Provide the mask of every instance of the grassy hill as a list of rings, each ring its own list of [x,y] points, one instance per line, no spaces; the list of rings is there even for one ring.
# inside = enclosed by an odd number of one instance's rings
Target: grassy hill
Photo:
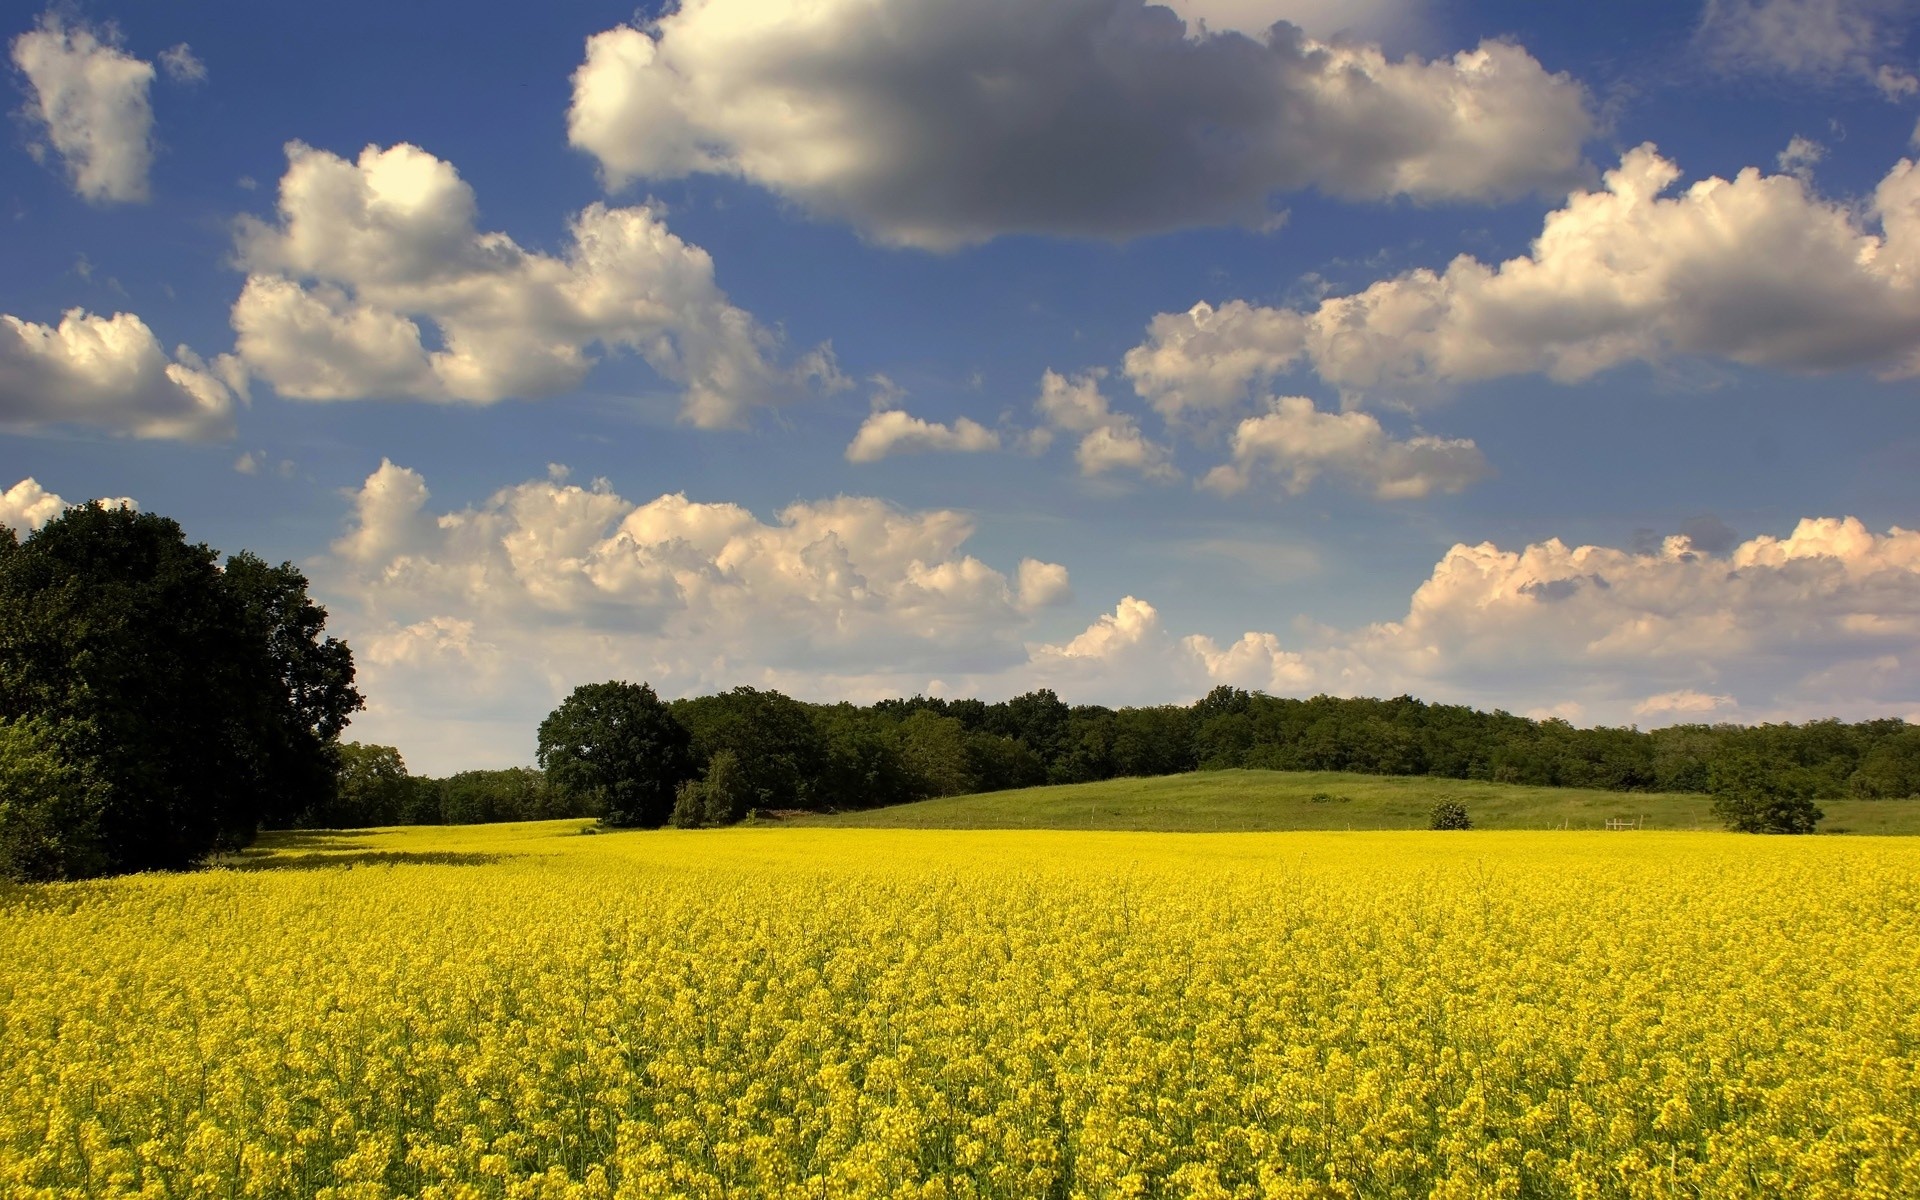
[[[1450,798],[1466,806],[1476,827],[1495,829],[1601,829],[1610,817],[1645,818],[1646,829],[1717,829],[1708,797],[1700,794],[1632,793],[1498,784],[1425,777],[1383,777],[1330,772],[1232,770],[1037,788],[938,799],[860,812],[798,818],[791,824],[893,828],[1021,828],[1173,831],[1425,829],[1433,803]],[[1920,834],[1920,801],[1820,801],[1827,815],[1822,833]]]

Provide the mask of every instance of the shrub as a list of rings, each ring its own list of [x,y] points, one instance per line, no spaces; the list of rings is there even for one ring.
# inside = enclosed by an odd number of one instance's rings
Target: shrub
[[[1453,800],[1443,800],[1436,803],[1430,811],[1429,830],[1468,830],[1472,828],[1472,823],[1465,805]]]

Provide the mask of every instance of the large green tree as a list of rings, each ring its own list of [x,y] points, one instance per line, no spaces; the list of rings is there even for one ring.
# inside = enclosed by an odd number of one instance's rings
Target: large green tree
[[[71,509],[21,541],[9,532],[0,537],[0,720],[37,722],[39,750],[87,779],[92,830],[66,875],[184,867],[214,851],[248,844],[262,824],[293,807],[331,801],[334,738],[362,701],[354,689],[351,653],[343,643],[321,637],[326,614],[305,597],[306,581],[289,564],[275,568],[244,554],[223,571],[212,548],[187,542],[176,522],[157,515],[91,503]]]
[[[578,687],[539,725],[537,759],[548,781],[571,802],[587,805],[611,825],[657,828],[670,816],[679,784],[696,774],[691,735],[648,685],[613,681]]]

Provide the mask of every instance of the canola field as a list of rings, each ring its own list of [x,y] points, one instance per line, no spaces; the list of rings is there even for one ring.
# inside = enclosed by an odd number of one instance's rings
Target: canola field
[[[1718,834],[1342,833],[1210,835],[779,829],[580,835],[578,822],[302,838],[205,873],[0,891],[0,1197],[25,1197],[1476,1197],[1911,1197],[1920,1194],[1920,842],[1890,839],[1772,839]]]

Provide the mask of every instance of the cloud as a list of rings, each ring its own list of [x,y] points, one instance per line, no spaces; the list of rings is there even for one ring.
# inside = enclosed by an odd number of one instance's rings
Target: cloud
[[[16,37],[11,44],[12,60],[28,81],[32,97],[24,113],[65,162],[74,191],[89,202],[138,202],[148,199],[148,175],[153,155],[150,88],[155,72],[152,64],[126,53],[113,26],[98,30],[83,23],[69,24],[58,11],[48,11],[33,30]]]
[[[863,423],[844,453],[847,461],[858,463],[876,462],[893,454],[923,451],[980,452],[1001,449],[999,434],[963,416],[950,425],[940,424],[913,417],[898,408],[873,412]]]
[[[126,312],[104,317],[72,309],[54,327],[0,314],[0,425],[30,430],[50,425],[87,425],[141,438],[206,439],[231,435],[235,395],[226,381],[234,365],[224,357],[209,365],[182,345],[169,355],[140,317]]]
[[[1490,40],[1450,58],[1389,60],[1375,45],[1318,42],[1283,24],[1258,41],[1232,32],[1208,36],[1146,0],[1065,0],[1040,6],[1016,0],[827,0],[799,7],[742,0],[687,0],[644,28],[620,26],[589,38],[567,118],[571,144],[595,156],[609,185],[706,173],[736,176],[780,194],[818,217],[847,221],[881,244],[947,249],[1017,232],[1121,238],[1186,227],[1271,224],[1274,196],[1311,188],[1346,198],[1483,201],[1564,187],[1582,174],[1581,145],[1593,129],[1584,89],[1511,43]]]
[[[1353,398],[1380,394],[1414,399],[1437,387],[1536,372],[1560,382],[1577,382],[1623,363],[1689,355],[1809,372],[1868,366],[1899,377],[1920,372],[1920,169],[1903,159],[1887,174],[1863,209],[1819,198],[1797,176],[1746,169],[1731,181],[1712,177],[1669,195],[1681,172],[1648,144],[1627,153],[1599,191],[1577,192],[1547,218],[1530,254],[1491,266],[1463,254],[1441,272],[1418,269],[1306,310],[1263,308],[1236,301],[1153,318],[1145,341],[1126,354],[1125,368],[1137,391],[1170,419],[1215,419],[1247,404],[1258,384],[1303,364]]]
[[[1736,708],[1748,719],[1807,719],[1824,715],[1865,716],[1912,710],[1920,689],[1920,532],[1896,528],[1877,536],[1851,517],[1803,519],[1787,537],[1763,535],[1738,544],[1725,557],[1704,553],[1683,535],[1671,536],[1654,555],[1552,540],[1509,552],[1491,544],[1453,546],[1414,593],[1404,618],[1347,629],[1302,627],[1291,648],[1272,633],[1251,632],[1223,649],[1207,636],[1181,638],[1158,672],[1169,685],[1191,679],[1197,663],[1208,680],[1300,694],[1397,694],[1521,711],[1576,704],[1598,722],[1690,720]]]
[[[1167,448],[1145,438],[1134,416],[1114,412],[1098,386],[1106,372],[1097,369],[1071,377],[1049,370],[1044,373],[1036,411],[1051,427],[1080,437],[1074,457],[1082,475],[1090,477],[1116,471],[1134,471],[1150,479],[1164,482],[1180,479],[1180,472],[1169,463]]]
[[[1892,100],[1920,92],[1920,78],[1898,64],[1906,24],[1911,20],[1911,5],[1901,0],[1707,0],[1695,40],[1724,71],[1776,73],[1827,82],[1850,78],[1870,83]]]
[[[877,499],[846,496],[788,506],[767,522],[734,503],[702,503],[677,493],[634,504],[599,482],[584,488],[550,477],[503,489],[478,505],[436,512],[421,475],[385,461],[356,492],[349,526],[312,573],[351,644],[367,647],[366,691],[397,721],[426,700],[449,721],[490,720],[503,711],[525,714],[524,743],[539,715],[579,683],[611,677],[647,679],[671,694],[753,683],[818,693],[870,687],[919,689],[939,670],[994,671],[1022,661],[1029,614],[1068,597],[1067,569],[1027,557],[1011,577],[963,551],[974,525],[964,514],[946,510],[909,512]],[[360,724],[382,737],[385,719],[375,714]]]
[[[1296,396],[1273,399],[1267,414],[1242,420],[1232,436],[1232,462],[1213,469],[1202,481],[1202,486],[1226,494],[1243,490],[1262,469],[1276,473],[1289,494],[1300,495],[1324,472],[1346,476],[1381,500],[1424,498],[1436,492],[1451,493],[1462,491],[1490,475],[1490,469],[1474,441],[1419,434],[1405,440],[1389,436],[1375,417],[1362,412],[1321,413],[1311,399]]]
[[[1324,42],[1337,36],[1377,37],[1415,22],[1419,10],[1414,0],[1169,0],[1167,6],[1186,21],[1191,31],[1201,22],[1214,32],[1234,31],[1261,40],[1275,22],[1285,21],[1299,27],[1307,36]]]
[[[37,530],[72,506],[59,495],[49,492],[30,476],[0,493],[0,526],[22,534]],[[128,497],[102,498],[99,502],[108,507],[138,508],[138,503]]]
[[[803,393],[809,381],[831,387],[841,383],[829,349],[821,346],[788,367],[776,362],[781,338],[725,299],[707,252],[674,236],[652,208],[591,205],[573,218],[563,255],[528,252],[503,233],[479,233],[476,197],[452,165],[413,146],[367,147],[356,162],[295,142],[287,147],[289,166],[281,181],[277,224],[243,218],[236,236],[238,261],[250,274],[231,314],[241,358],[284,396],[311,401],[395,397],[478,403],[555,394],[577,386],[595,363],[591,348],[632,351],[682,389],[682,418],[703,429],[739,425],[750,410]],[[430,348],[420,322],[431,324],[440,348]]]
[[[208,76],[207,68],[186,43],[179,43],[161,52],[157,60],[172,81],[184,83],[195,83],[204,82]]]
[[[601,482],[575,487],[558,471],[462,507],[436,507],[420,474],[385,461],[352,496],[352,514],[329,556],[308,565],[317,591],[358,653],[370,705],[354,736],[394,742],[428,771],[526,760],[537,720],[577,684],[610,677],[650,681],[670,696],[749,684],[825,701],[927,692],[995,698],[1051,686],[1072,702],[1147,704],[1189,700],[1222,683],[1286,694],[1396,695],[1611,723],[1703,720],[1734,712],[1749,721],[1920,711],[1920,530],[1870,531],[1855,518],[1807,518],[1785,535],[1758,535],[1715,555],[1674,533],[1650,553],[1548,540],[1508,551],[1490,543],[1453,545],[1413,591],[1402,617],[1341,628],[1294,620],[1286,632],[1252,630],[1230,641],[1175,628],[1149,600],[1130,594],[1070,637],[1033,639],[1035,613],[1070,602],[1068,567],[1025,557],[1007,574],[964,552],[973,522],[955,511],[906,511],[874,498],[844,497],[792,505],[765,521],[741,506],[669,494],[636,504]],[[7,495],[23,511],[41,502],[32,488]]]
[[[1633,707],[1633,713],[1638,716],[1670,717],[1686,720],[1695,720],[1738,707],[1737,701],[1729,695],[1713,695],[1690,689],[1683,689],[1647,697]]]

